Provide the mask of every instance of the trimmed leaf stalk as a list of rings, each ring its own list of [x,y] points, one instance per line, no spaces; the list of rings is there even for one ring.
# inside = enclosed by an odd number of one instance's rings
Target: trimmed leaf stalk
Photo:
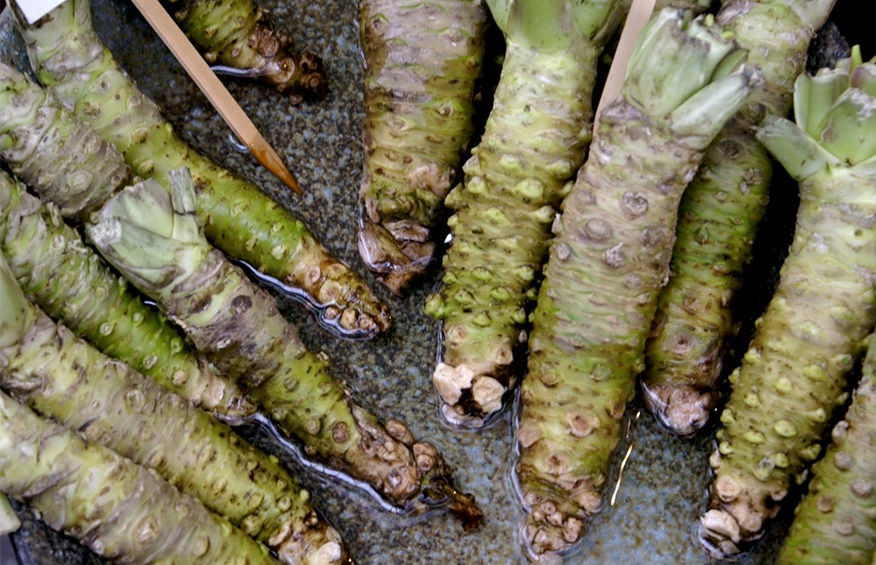
[[[94,32],[89,0],[76,0],[62,4],[32,26],[15,9],[16,20],[38,80],[52,90],[58,100],[120,151],[136,174],[143,178],[154,177],[167,186],[169,171],[183,167],[189,168],[198,186],[198,212],[204,223],[207,236],[216,247],[276,282],[278,289],[305,303],[317,312],[320,324],[348,337],[372,337],[390,326],[390,315],[387,307],[378,300],[361,277],[346,264],[331,255],[303,223],[254,185],[197,153],[178,137],[157,106],[141,92]]]
[[[876,102],[876,63],[861,63],[860,52],[853,48],[853,57],[813,76],[802,74],[795,84],[794,112],[796,123],[769,114],[756,132],[758,138],[799,184],[800,198],[794,237],[773,298],[756,326],[756,333],[740,365],[730,375],[732,391],[722,415],[717,449],[709,460],[714,472],[708,509],[700,521],[700,535],[707,548],[718,555],[735,555],[761,536],[766,524],[780,510],[789,491],[804,481],[809,468],[822,451],[821,443],[835,409],[846,399],[847,376],[876,320],[876,224]]]
[[[342,563],[345,553],[338,533],[318,516],[307,493],[273,457],[268,456],[235,435],[232,430],[118,361],[112,360],[53,321],[27,299],[4,260],[0,256],[0,292],[4,313],[12,313],[0,329],[0,386],[39,413],[136,462],[156,471],[161,477],[257,539],[272,547],[285,563]]]
[[[873,488],[876,481],[876,450],[874,446],[876,435],[876,339],[871,335],[866,342],[868,349],[863,365],[861,378],[845,417],[832,430],[832,440],[821,459],[813,465],[807,492],[796,509],[794,519],[780,551],[777,561],[779,565],[833,564],[851,565],[856,564],[869,565],[873,560],[876,547],[876,493]]]
[[[275,28],[267,19],[263,8],[254,0],[162,0],[182,30],[199,49],[207,62],[214,65],[214,70],[220,73],[243,77],[253,77],[288,95],[293,103],[322,98],[328,89],[323,62],[316,54],[307,51],[299,53],[293,50],[288,36]]]
[[[264,547],[190,497],[185,495],[146,469],[102,446],[84,441],[81,436],[43,418],[0,391],[0,490],[36,510],[47,525],[76,539],[103,558],[124,563],[155,563],[182,564],[201,563],[258,564],[277,563]]]
[[[754,129],[766,112],[783,117],[790,111],[794,79],[804,70],[808,46],[815,30],[824,24],[836,0],[735,0],[724,3],[716,19],[749,54],[748,65],[758,69],[761,79],[754,86],[749,102],[731,119],[706,152],[702,165],[682,198],[669,282],[661,293],[654,325],[647,347],[646,370],[642,382],[645,404],[663,426],[682,436],[693,435],[708,422],[720,400],[722,370],[738,325],[730,309],[752,256],[752,245],[767,205],[773,165],[767,150],[756,139]]]
[[[514,475],[526,514],[521,538],[530,556],[540,560],[570,551],[582,536],[589,520],[600,508],[612,454],[621,437],[623,414],[635,391],[637,374],[643,369],[645,341],[655,312],[658,293],[667,276],[681,195],[700,164],[705,148],[748,95],[752,73],[740,65],[745,55],[710,17],[692,19],[690,12],[667,8],[654,15],[641,34],[628,66],[621,96],[603,107],[590,152],[554,226],[555,237],[532,319],[528,373],[521,385],[519,419],[516,435],[519,456]]]
[[[457,181],[461,163],[475,129],[473,120],[478,84],[483,66],[488,13],[482,0],[438,0],[408,4],[382,0],[366,0],[359,4],[360,41],[366,64],[364,86],[366,116],[363,127],[365,162],[360,194],[361,212],[358,235],[359,249],[364,262],[393,292],[400,293],[410,281],[428,268],[435,251],[435,231],[444,220],[444,198]]]
[[[511,2],[487,2],[506,38],[506,53],[494,101],[480,142],[464,166],[464,181],[450,192],[445,202],[454,212],[448,223],[453,241],[442,262],[445,268],[441,289],[427,299],[426,312],[441,323],[442,354],[432,379],[440,398],[444,416],[454,424],[479,428],[503,408],[503,398],[516,379],[513,363],[518,347],[526,341],[526,314],[536,294],[538,275],[547,254],[550,227],[562,199],[570,190],[572,176],[583,160],[589,136],[597,59],[604,45],[621,20],[627,6],[623,1],[556,2],[541,0],[518,0]]]
[[[6,535],[15,532],[21,527],[21,523],[20,519],[10,503],[8,498],[4,493],[0,492],[0,535]]]
[[[450,499],[450,508],[475,525],[481,518],[472,498],[452,489],[450,469],[432,445],[416,442],[407,427],[394,419],[384,424],[353,401],[344,386],[330,374],[327,359],[306,349],[293,326],[282,316],[272,295],[252,283],[244,272],[207,243],[195,210],[194,186],[185,168],[171,173],[171,195],[150,179],[127,188],[109,201],[86,231],[99,251],[145,294],[153,298],[163,311],[182,326],[199,351],[207,355],[224,373],[233,376],[250,397],[262,405],[283,432],[302,442],[306,454],[367,484],[394,505],[423,509],[419,504]]]
[[[107,354],[125,362],[194,405],[235,419],[253,414],[256,409],[232,381],[219,374],[197,356],[181,331],[151,306],[82,241],[78,233],[64,222],[62,216],[85,221],[104,201],[131,180],[133,175],[117,152],[86,125],[61,108],[47,92],[10,67],[0,64],[0,157],[20,177],[31,183],[46,199],[58,205],[46,205],[26,192],[25,187],[0,171],[0,247],[10,267],[31,301]]]

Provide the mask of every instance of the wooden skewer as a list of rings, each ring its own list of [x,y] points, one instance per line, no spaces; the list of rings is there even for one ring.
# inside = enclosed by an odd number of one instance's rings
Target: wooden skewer
[[[188,73],[241,142],[247,146],[258,161],[298,194],[303,193],[294,177],[276,152],[258,130],[224,85],[216,76],[176,23],[157,0],[131,0]]]
[[[601,111],[604,106],[621,95],[627,67],[636,43],[644,27],[650,19],[657,0],[633,0],[618,43],[595,114],[594,125],[594,132],[598,124]]]

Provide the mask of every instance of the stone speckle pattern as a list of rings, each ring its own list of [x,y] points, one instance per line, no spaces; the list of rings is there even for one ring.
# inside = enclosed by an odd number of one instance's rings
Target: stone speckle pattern
[[[298,198],[251,157],[233,149],[228,128],[128,1],[92,0],[97,30],[144,91],[157,102],[185,140],[201,152],[256,183],[302,218],[333,252],[356,268],[393,310],[394,325],[390,332],[370,342],[340,340],[318,328],[300,304],[280,298],[283,313],[300,328],[303,340],[313,349],[325,351],[333,361],[336,375],[344,380],[358,400],[384,420],[393,417],[408,423],[415,437],[433,442],[455,468],[460,488],[475,495],[487,515],[482,529],[468,535],[446,512],[414,517],[387,513],[368,495],[308,470],[291,458],[283,457],[311,490],[317,506],[339,530],[358,564],[478,563],[483,564],[526,563],[516,538],[521,516],[508,480],[513,448],[510,413],[479,433],[451,429],[443,422],[430,380],[437,354],[437,325],[421,311],[426,295],[441,280],[436,266],[403,298],[392,297],[363,267],[356,248],[357,196],[361,172],[362,76],[354,0],[324,0],[320,2],[261,0],[275,24],[287,30],[298,48],[311,50],[324,59],[330,92],[325,100],[294,106],[271,88],[227,78],[229,89],[295,174],[305,193]],[[714,441],[713,432],[685,442],[660,431],[637,400],[628,412],[631,433],[616,455],[611,485],[629,444],[633,442],[613,507],[607,504],[591,525],[580,550],[565,560],[574,564],[606,563],[695,564],[709,562],[694,537],[694,527],[707,502],[708,456]],[[23,509],[24,529],[13,538],[23,564],[100,563],[93,555],[43,527]],[[784,517],[741,564],[771,563],[788,521]],[[776,217],[767,225],[784,235],[794,208],[777,202],[770,208]],[[21,56],[7,22],[0,31],[0,56],[7,60]],[[282,456],[282,449],[258,429],[246,428],[242,433]],[[762,293],[770,262],[760,261],[764,266],[752,288]],[[764,253],[781,253],[780,237]]]

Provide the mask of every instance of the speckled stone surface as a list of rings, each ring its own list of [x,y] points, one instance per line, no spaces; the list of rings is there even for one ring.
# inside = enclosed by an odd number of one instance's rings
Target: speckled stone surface
[[[312,349],[325,351],[333,361],[336,375],[346,381],[355,398],[382,418],[396,417],[408,423],[416,437],[432,441],[456,468],[460,487],[476,496],[486,514],[484,526],[467,535],[453,518],[442,512],[417,517],[389,514],[369,495],[330,478],[324,478],[283,457],[311,490],[317,506],[339,530],[358,564],[476,563],[483,564],[525,563],[516,535],[521,515],[507,478],[513,448],[510,413],[480,433],[447,428],[439,414],[430,378],[437,353],[437,325],[422,313],[423,301],[440,279],[437,267],[403,299],[393,298],[362,267],[356,247],[357,193],[361,173],[362,63],[358,47],[355,1],[261,0],[277,26],[287,30],[299,48],[311,50],[325,58],[330,94],[324,101],[293,106],[272,90],[230,78],[226,84],[272,145],[286,158],[305,192],[297,198],[250,157],[232,148],[227,128],[131,4],[123,0],[93,0],[96,28],[145,92],[156,100],[182,136],[200,151],[256,183],[302,218],[331,250],[363,274],[394,312],[394,328],[374,341],[342,341],[318,328],[299,304],[280,298],[284,313],[300,328],[303,339]],[[685,442],[662,432],[636,401],[629,410],[629,432],[614,461],[613,486],[626,448],[632,446],[614,499],[591,525],[578,552],[568,557],[566,563],[616,563],[695,564],[708,562],[692,533],[705,504],[713,432]],[[793,190],[778,191],[771,209],[769,231],[749,288],[748,320],[762,306],[775,278],[775,260],[786,246],[794,204]],[[64,538],[52,534],[22,510],[26,526],[13,538],[23,564],[95,563],[100,561]],[[781,518],[757,547],[740,562],[770,563],[788,521]],[[265,434],[252,430],[244,432],[264,448],[283,453]],[[0,54],[9,57],[15,49],[4,49]]]

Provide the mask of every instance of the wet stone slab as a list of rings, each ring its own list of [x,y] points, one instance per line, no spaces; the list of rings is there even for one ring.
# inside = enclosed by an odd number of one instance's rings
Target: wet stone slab
[[[467,535],[452,517],[442,512],[416,517],[387,513],[372,497],[335,479],[322,477],[291,459],[261,430],[248,427],[241,432],[261,446],[281,455],[311,491],[316,505],[339,530],[358,564],[476,563],[487,564],[525,563],[517,538],[521,515],[507,478],[513,448],[510,413],[480,433],[449,429],[439,414],[430,378],[437,354],[437,324],[421,312],[425,298],[441,278],[436,266],[402,300],[389,295],[363,267],[356,248],[357,196],[362,167],[362,65],[357,36],[357,6],[353,0],[332,0],[320,2],[261,0],[275,24],[290,33],[296,47],[318,53],[326,64],[330,95],[323,101],[294,105],[269,88],[227,78],[228,87],[271,144],[284,156],[305,192],[298,198],[250,157],[233,148],[228,129],[130,3],[123,0],[93,0],[95,27],[142,89],[158,103],[184,139],[201,152],[252,181],[299,216],[335,254],[355,267],[393,310],[393,330],[373,341],[343,341],[320,329],[300,304],[279,297],[283,313],[298,326],[306,345],[331,357],[336,375],[344,380],[358,401],[383,419],[393,417],[408,423],[415,437],[433,442],[455,468],[460,488],[475,495],[487,516],[481,529]],[[591,525],[579,552],[568,557],[567,563],[613,563],[692,564],[708,562],[692,532],[707,501],[708,457],[714,442],[714,432],[684,442],[660,430],[636,399],[629,411],[629,434],[615,458],[606,508]],[[775,278],[775,262],[786,246],[794,207],[794,190],[780,190],[771,207],[769,243],[762,246],[749,289],[752,299],[747,323],[764,304]],[[25,526],[13,539],[23,564],[97,563],[101,560],[44,527],[22,508]],[[788,522],[784,517],[741,564],[770,563]],[[5,23],[2,56],[6,59],[21,56]],[[617,471],[631,444],[619,485]]]

